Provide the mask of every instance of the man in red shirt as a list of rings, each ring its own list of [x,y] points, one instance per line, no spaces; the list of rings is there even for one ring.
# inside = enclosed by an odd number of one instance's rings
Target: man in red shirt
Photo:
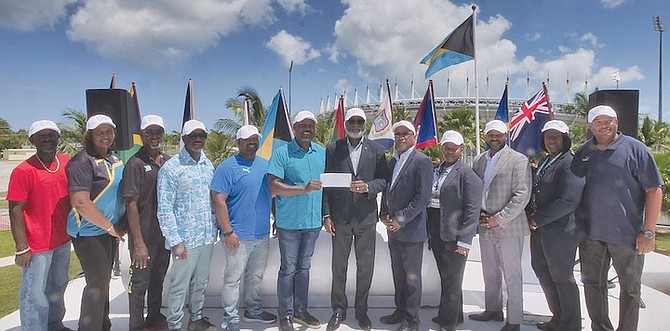
[[[23,279],[19,292],[21,325],[23,330],[71,330],[63,325],[62,320],[65,314],[64,293],[67,285],[70,260],[70,238],[66,232],[66,221],[70,206],[65,167],[70,157],[56,153],[60,132],[54,121],[40,120],[31,125],[28,133],[30,142],[37,148],[37,153],[20,164],[14,169],[10,177],[7,199],[9,203],[11,230],[16,246],[15,263],[22,268]]]

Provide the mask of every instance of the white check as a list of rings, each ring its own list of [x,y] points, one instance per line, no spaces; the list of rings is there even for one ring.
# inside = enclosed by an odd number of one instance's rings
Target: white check
[[[349,188],[352,180],[352,175],[349,173],[323,173],[320,177],[321,182],[323,187],[336,187]]]

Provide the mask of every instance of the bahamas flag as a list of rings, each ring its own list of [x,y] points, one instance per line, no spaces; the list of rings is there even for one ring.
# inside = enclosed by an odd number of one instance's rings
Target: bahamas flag
[[[474,40],[474,13],[462,23],[427,55],[419,63],[428,65],[425,75],[426,80],[432,75],[441,70],[449,66],[472,60],[473,60],[475,55]]]
[[[508,96],[508,84],[506,83],[503,94],[499,103],[499,105],[494,118],[496,120],[500,120],[507,124],[509,129],[509,119]]]
[[[344,120],[344,99],[341,95],[339,99],[338,105],[335,111],[334,122],[334,127],[333,134],[331,140],[332,142],[336,141],[345,137]]]
[[[180,133],[183,126],[183,124],[188,121],[195,118],[194,103],[192,83],[192,79],[189,79],[187,86],[183,116],[182,123],[182,127],[180,127]],[[181,150],[184,146],[183,140],[180,138],[180,146],[179,150]]]
[[[429,80],[429,83],[426,92],[417,112],[417,114],[413,124],[417,130],[417,135],[416,148],[422,149],[428,147],[438,144],[438,135],[436,121],[435,103],[432,80]]]
[[[259,148],[257,152],[259,156],[269,160],[274,150],[292,140],[294,136],[290,123],[290,117],[288,113],[283,94],[281,87],[274,99],[266,117],[265,122],[260,132],[262,136]]]

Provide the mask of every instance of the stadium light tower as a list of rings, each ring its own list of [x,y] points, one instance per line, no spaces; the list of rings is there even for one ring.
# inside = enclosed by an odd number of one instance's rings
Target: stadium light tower
[[[662,69],[662,35],[665,30],[661,20],[660,16],[653,17],[654,29],[659,32],[659,80],[658,103],[658,121],[662,123]]]

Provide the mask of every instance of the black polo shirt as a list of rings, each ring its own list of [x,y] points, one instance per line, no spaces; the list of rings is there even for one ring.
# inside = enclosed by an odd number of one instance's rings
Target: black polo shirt
[[[143,147],[128,160],[123,173],[122,194],[124,199],[136,199],[139,211],[140,224],[144,240],[147,245],[154,244],[164,246],[164,238],[160,229],[157,217],[157,200],[156,185],[158,172],[160,167],[149,155],[146,149]],[[160,155],[164,162],[168,160],[170,156],[161,152]]]

